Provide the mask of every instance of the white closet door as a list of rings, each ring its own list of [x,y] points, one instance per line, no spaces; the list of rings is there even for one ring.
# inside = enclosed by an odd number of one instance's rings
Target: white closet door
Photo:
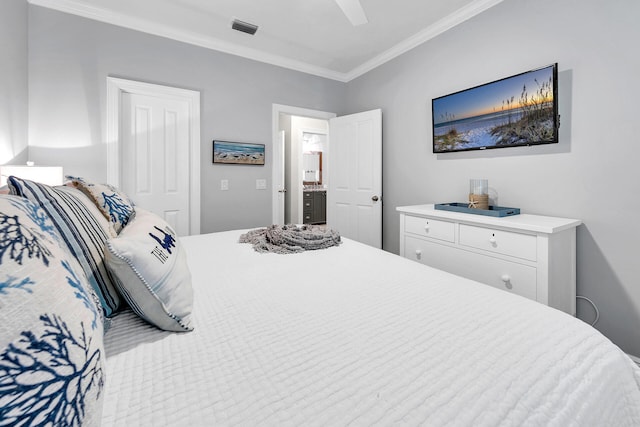
[[[189,105],[186,101],[140,94],[124,93],[123,97],[121,121],[122,148],[121,186],[137,205],[153,212],[165,219],[181,236],[190,234],[190,195],[189,186],[190,172]]]

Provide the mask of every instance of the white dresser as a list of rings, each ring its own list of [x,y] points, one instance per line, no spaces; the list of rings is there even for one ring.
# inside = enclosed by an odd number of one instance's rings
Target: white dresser
[[[397,207],[400,214],[400,255],[404,257],[526,297],[574,315],[576,310],[576,227],[581,224],[581,220],[523,214],[501,218],[437,210],[431,205]]]

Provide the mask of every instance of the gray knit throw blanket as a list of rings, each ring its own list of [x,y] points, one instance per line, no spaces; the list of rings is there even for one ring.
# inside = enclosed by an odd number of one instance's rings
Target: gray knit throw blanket
[[[314,250],[323,249],[338,245],[342,242],[339,233],[331,229],[325,229],[308,225],[299,226],[293,225],[271,225],[266,228],[255,229],[241,235],[239,241],[241,243],[251,243],[257,252],[271,252],[281,254],[299,253],[308,250]]]

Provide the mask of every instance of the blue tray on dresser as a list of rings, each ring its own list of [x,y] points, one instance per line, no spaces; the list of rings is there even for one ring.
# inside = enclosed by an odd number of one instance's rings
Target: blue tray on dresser
[[[442,210],[481,215],[496,217],[500,217],[511,216],[520,214],[520,209],[518,208],[503,207],[497,206],[489,206],[489,209],[468,208],[468,203],[445,203],[443,204],[435,204],[435,210]]]

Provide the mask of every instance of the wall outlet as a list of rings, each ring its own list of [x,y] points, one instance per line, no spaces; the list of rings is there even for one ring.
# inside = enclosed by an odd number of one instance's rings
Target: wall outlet
[[[267,187],[267,183],[266,179],[257,179],[256,182],[256,189],[261,190],[265,190]]]
[[[229,181],[226,179],[222,179],[220,182],[220,190],[225,191],[229,190]]]

